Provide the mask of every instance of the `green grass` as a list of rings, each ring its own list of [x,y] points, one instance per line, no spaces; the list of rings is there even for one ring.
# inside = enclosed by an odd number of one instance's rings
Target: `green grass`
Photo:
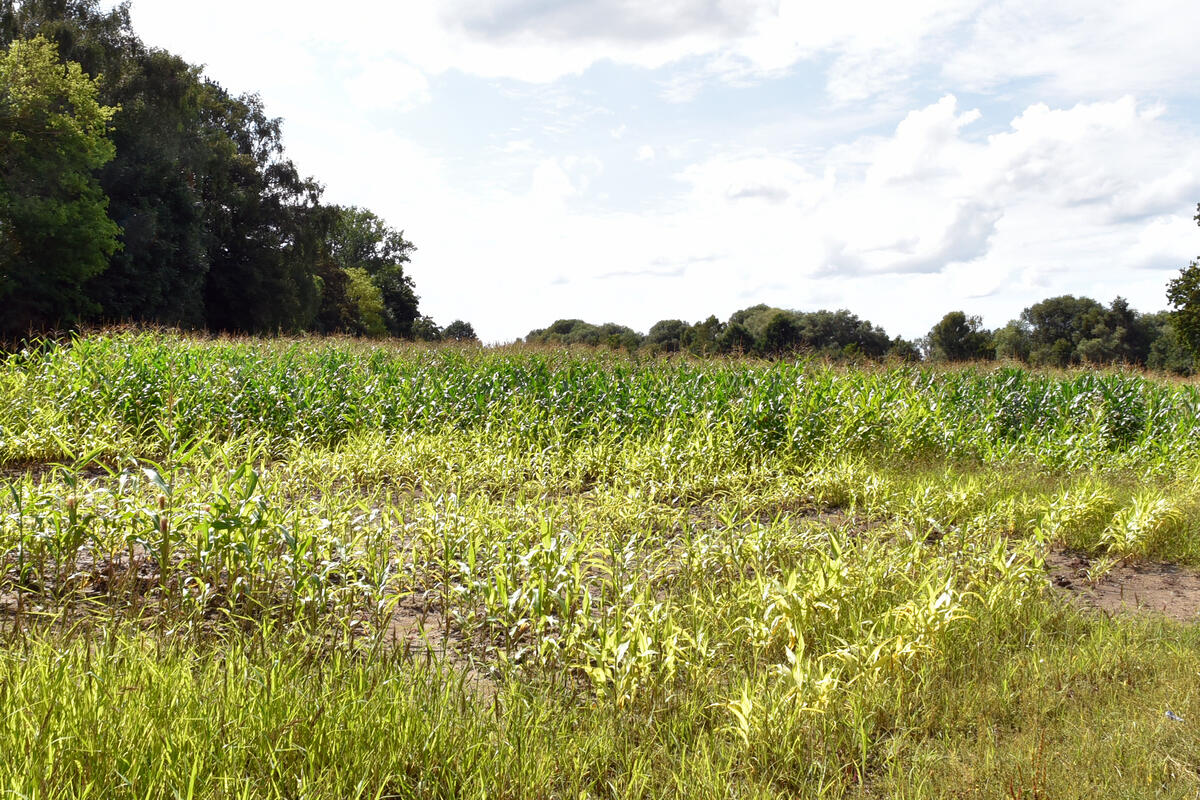
[[[646,361],[593,352],[372,347],[344,340],[206,340],[120,333],[28,348],[0,364],[0,709],[0,781],[14,797],[946,797],[1194,796],[1200,762],[1197,627],[1155,618],[1113,618],[1076,609],[1048,590],[1042,559],[1048,547],[1067,546],[1110,558],[1170,560],[1200,566],[1200,389],[1127,372],[1036,374],[1012,368],[833,367],[816,362]]]

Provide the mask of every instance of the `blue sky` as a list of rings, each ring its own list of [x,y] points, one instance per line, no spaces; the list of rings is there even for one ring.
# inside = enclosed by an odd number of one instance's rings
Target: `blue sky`
[[[283,117],[288,155],[326,185],[328,201],[369,207],[418,245],[411,268],[425,311],[440,322],[467,318],[486,341],[507,341],[563,316],[623,323],[644,331],[658,319],[720,317],[758,301],[796,309],[847,308],[899,335],[920,336],[948,310],[963,309],[999,327],[1037,299],[1068,292],[1107,301],[1120,294],[1145,311],[1164,308],[1164,283],[1200,252],[1200,230],[1192,220],[1200,191],[1200,52],[1194,41],[1200,10],[1194,0],[1127,3],[983,1],[827,4],[749,0],[418,2],[207,1],[132,0],[134,27],[148,43],[179,52],[231,90],[260,92],[270,113]]]

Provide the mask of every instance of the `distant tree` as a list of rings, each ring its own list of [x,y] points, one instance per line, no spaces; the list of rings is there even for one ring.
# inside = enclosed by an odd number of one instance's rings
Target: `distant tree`
[[[1028,327],[1030,345],[1029,359],[1034,365],[1057,366],[1061,367],[1080,362],[1082,357],[1077,348],[1080,342],[1086,337],[1086,333],[1104,313],[1104,306],[1090,298],[1065,295],[1046,299],[1023,310],[1020,320]]]
[[[614,349],[621,348],[633,351],[639,347],[643,339],[641,335],[628,327],[613,323],[607,323],[597,326],[578,319],[560,319],[551,324],[548,328],[532,330],[525,338],[526,342],[534,344],[563,344],[567,345],[582,344],[594,346],[604,345]]]
[[[687,323],[677,319],[660,320],[652,326],[645,337],[643,344],[650,347],[659,352],[678,352],[681,348],[681,341],[690,327]]]
[[[459,342],[477,342],[479,341],[475,331],[470,323],[462,320],[454,320],[443,330],[442,335],[445,340]]]
[[[734,321],[726,325],[718,341],[720,351],[724,353],[739,355],[754,353],[756,346],[755,337],[743,323]]]
[[[428,316],[421,316],[413,321],[412,328],[412,337],[418,341],[435,342],[443,340],[443,330]]]
[[[1200,260],[1195,260],[1187,267],[1182,269],[1180,275],[1170,281],[1167,288],[1167,297],[1174,311],[1174,327],[1179,336],[1194,353],[1200,356]],[[1200,225],[1200,204],[1198,204],[1195,220]]]
[[[326,258],[318,266],[315,278],[321,300],[314,326],[317,333],[328,334],[353,331],[356,324],[356,310],[353,303],[347,294],[349,280],[347,272]]]
[[[997,358],[1021,361],[1028,361],[1031,347],[1028,325],[1016,319],[1004,327],[995,331],[992,336],[992,340],[995,352]]]
[[[1176,326],[1177,320],[1173,313],[1165,311],[1146,315],[1142,318],[1150,332],[1151,342],[1146,363],[1149,368],[1187,376],[1196,374],[1198,358],[1195,352],[1180,335]]]
[[[946,314],[929,332],[927,338],[930,358],[934,360],[955,362],[988,359],[994,356],[991,334],[983,327],[981,318],[977,316],[967,316],[963,311],[953,311]]]
[[[714,316],[710,315],[707,319],[695,324],[685,331],[681,339],[681,345],[692,353],[699,355],[705,355],[718,352],[720,348],[719,341],[725,326]]]
[[[96,84],[77,63],[60,63],[56,46],[40,36],[28,41],[13,40],[0,60],[0,302],[5,308],[0,327],[7,334],[58,322],[71,323],[92,307],[83,290],[88,279],[104,270],[118,245],[119,227],[106,215],[107,201],[94,172],[113,157],[114,151],[107,129],[116,109],[99,104]]]
[[[769,319],[763,331],[761,339],[758,343],[760,351],[766,355],[777,356],[785,355],[798,349],[802,342],[802,330],[794,314],[784,311],[776,311]]]
[[[87,294],[99,306],[92,316],[107,320],[142,320],[196,326],[205,324],[204,297],[210,239],[206,230],[203,191],[221,139],[205,117],[206,95],[220,90],[204,82],[198,68],[169,53],[146,47],[132,30],[127,2],[106,8],[97,0],[23,0],[12,14],[10,35],[25,37],[42,34],[59,45],[60,58],[80,62],[85,72],[104,75],[99,87],[101,102],[119,108],[113,120],[111,137],[117,154],[99,173],[100,186],[109,198],[108,215],[122,228],[121,247],[110,257],[108,269],[88,282]]]
[[[805,313],[794,312],[801,329],[801,345],[806,350],[829,357],[836,357],[844,355],[864,356],[875,358],[884,357],[892,342],[882,329],[844,309],[835,311],[823,310]]]
[[[897,336],[890,343],[887,353],[888,358],[896,359],[908,363],[915,363],[921,361],[921,353],[916,343]]]
[[[337,207],[335,211],[336,217],[329,234],[329,252],[334,261],[344,269],[358,268],[366,271],[382,294],[388,331],[394,336],[408,337],[413,335],[413,323],[418,317],[418,300],[411,278],[405,274],[404,268],[416,247],[403,237],[403,232],[393,230],[379,217],[370,211],[355,207]]]
[[[323,256],[329,211],[320,205],[321,186],[311,179],[302,177],[294,164],[283,156],[281,119],[268,117],[258,96],[234,98],[220,91],[205,95],[205,113],[217,131],[217,158],[211,166],[203,194],[209,263],[204,292],[207,327],[218,330],[265,332],[307,330],[315,324],[321,304],[318,268]]]
[[[350,268],[343,271],[346,277],[345,295],[349,303],[350,313],[348,332],[358,335],[378,338],[388,335],[388,329],[385,320],[385,309],[381,291],[372,281],[366,270],[359,268]]]

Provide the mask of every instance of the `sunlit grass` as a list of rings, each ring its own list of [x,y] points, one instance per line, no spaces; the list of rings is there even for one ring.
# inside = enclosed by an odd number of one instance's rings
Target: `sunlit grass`
[[[1190,683],[1197,668],[1194,628],[1160,620],[1112,619],[1078,610],[1049,592],[1042,559],[1050,546],[1091,552],[1099,565],[1137,557],[1200,564],[1197,387],[1125,373],[1036,374],[1009,368],[944,371],[908,366],[845,368],[811,362],[639,361],[609,353],[367,346],[347,341],[205,340],[121,333],[25,350],[0,366],[0,634],[8,644],[0,662],[2,780],[15,796],[376,797],[942,796],[1055,797],[1084,793],[1071,764],[1086,757],[1095,782],[1085,793],[1172,797],[1194,791],[1195,739],[1163,713],[1200,714]],[[1096,726],[1103,717],[1123,726],[1106,739]]]

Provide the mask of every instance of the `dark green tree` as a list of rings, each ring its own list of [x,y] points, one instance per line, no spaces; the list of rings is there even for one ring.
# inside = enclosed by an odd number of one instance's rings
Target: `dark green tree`
[[[797,350],[802,344],[802,329],[794,314],[784,311],[776,311],[769,319],[764,329],[762,337],[758,344],[759,350],[764,354],[772,356],[781,356]]]
[[[801,331],[801,346],[809,352],[835,358],[844,355],[855,355],[881,359],[888,351],[892,342],[882,329],[844,309],[835,311],[823,310],[807,313],[795,312]]]
[[[418,299],[411,279],[405,273],[405,267],[415,249],[414,245],[403,237],[403,232],[393,230],[380,218],[370,211],[354,207],[339,207],[329,235],[329,250],[334,262],[344,269],[358,268],[366,271],[380,290],[383,300],[388,331],[394,336],[409,337],[413,335],[413,323],[418,317]]]
[[[992,358],[994,354],[990,333],[983,327],[981,318],[977,316],[969,316],[961,311],[953,311],[946,314],[929,332],[927,337],[929,356],[932,360],[957,362]]]
[[[1170,281],[1167,288],[1167,297],[1174,311],[1174,327],[1181,339],[1200,357],[1200,260],[1193,260],[1188,267],[1182,269],[1180,275]],[[1200,204],[1198,204],[1195,220],[1200,225]]]
[[[88,293],[99,304],[98,318],[145,320],[244,331],[294,330],[319,326],[328,316],[321,296],[327,273],[326,236],[331,219],[319,203],[320,186],[303,177],[283,153],[279,120],[268,117],[257,96],[234,97],[178,57],[145,46],[132,30],[127,2],[106,9],[99,0],[0,0],[0,36],[30,36],[40,33],[58,43],[62,57],[80,62],[88,73],[102,72],[101,101],[122,107],[114,121],[115,158],[100,172],[101,186],[110,198],[110,215],[125,227],[124,248],[113,256],[105,273],[89,282]]]
[[[908,363],[915,363],[921,361],[921,353],[916,343],[905,339],[897,335],[890,343],[887,353],[888,359],[894,359]]]
[[[443,337],[443,332],[440,326],[437,325],[432,318],[426,315],[422,315],[415,320],[412,325],[412,337],[418,341],[433,342],[442,341]]]
[[[442,333],[444,339],[448,341],[477,343],[479,340],[473,327],[470,323],[463,320],[455,320],[446,326]]]
[[[9,334],[57,323],[71,324],[92,307],[84,292],[85,281],[103,271],[118,244],[119,227],[106,214],[108,203],[94,172],[113,157],[114,147],[106,134],[115,109],[99,104],[95,83],[76,62],[61,63],[55,45],[41,37],[11,42],[0,59],[0,303],[4,308],[0,329]]]
[[[725,327],[715,316],[710,315],[707,319],[695,324],[685,331],[681,340],[681,345],[696,355],[706,355],[718,352],[720,348],[720,339]]]
[[[1029,325],[1016,319],[1004,327],[995,331],[992,337],[996,358],[1011,359],[1024,362],[1029,360],[1031,347]]]
[[[681,341],[690,327],[687,323],[677,319],[660,320],[652,326],[645,337],[643,344],[650,347],[657,352],[666,352],[670,353],[677,352],[681,349]]]
[[[1176,326],[1176,317],[1172,312],[1165,311],[1144,315],[1143,320],[1150,332],[1151,343],[1147,359],[1147,366],[1152,369],[1188,376],[1196,373],[1197,358],[1195,353],[1180,335]]]
[[[216,90],[206,97],[205,113],[216,135],[215,158],[207,173],[203,196],[209,244],[205,300],[207,327],[217,330],[267,332],[303,330],[315,326],[321,303],[318,273],[331,220],[329,211],[318,203],[322,188],[310,178],[302,178],[292,162],[283,157],[280,119],[268,117],[258,96],[235,98]]]
[[[104,73],[100,91],[101,101],[119,107],[111,133],[117,156],[100,171],[100,184],[110,200],[109,214],[122,228],[123,247],[112,255],[107,271],[88,283],[88,295],[99,305],[98,317],[109,320],[142,320],[200,326],[204,321],[203,289],[207,270],[207,249],[201,193],[206,163],[210,163],[212,138],[200,119],[201,95],[210,89],[202,81],[199,70],[171,54],[145,47],[130,26],[128,3],[106,10],[95,0],[24,0],[18,9],[8,2],[8,29],[1,36],[46,36],[59,45],[61,57],[80,62],[88,73]]]
[[[1104,312],[1103,305],[1090,298],[1064,295],[1046,299],[1027,308],[1022,312],[1020,320],[1029,332],[1029,361],[1035,365],[1056,366],[1061,367],[1080,362],[1082,358],[1076,347],[1085,337],[1089,321],[1096,321]]]
[[[732,321],[725,326],[719,340],[720,352],[737,355],[747,355],[755,352],[756,344],[754,336],[746,326],[740,322]]]

